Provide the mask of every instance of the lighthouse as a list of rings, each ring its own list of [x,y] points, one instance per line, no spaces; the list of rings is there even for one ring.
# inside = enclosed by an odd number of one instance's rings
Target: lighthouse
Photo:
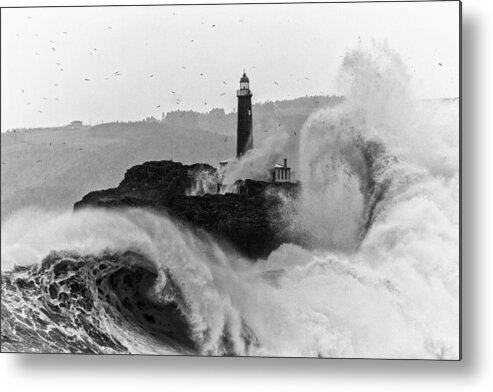
[[[249,80],[244,71],[244,73],[240,80],[240,89],[237,90],[238,104],[237,139],[237,159],[253,148],[252,118],[252,113],[251,100],[252,94],[249,88]]]

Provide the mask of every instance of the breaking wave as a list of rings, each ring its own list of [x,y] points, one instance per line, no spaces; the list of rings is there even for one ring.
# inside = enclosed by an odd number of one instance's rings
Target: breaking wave
[[[368,50],[358,49],[345,56],[340,77],[346,98],[343,104],[313,113],[302,128],[296,168],[303,188],[299,199],[285,202],[292,229],[309,239],[306,248],[285,243],[265,259],[254,263],[220,247],[206,235],[197,236],[165,217],[134,209],[123,211],[86,210],[58,215],[36,211],[23,211],[2,225],[2,350],[45,351],[284,356],[458,359],[459,353],[459,160],[458,103],[454,101],[415,101],[406,68],[399,56],[383,44]],[[259,170],[270,153],[268,148],[261,154],[252,150],[247,170]],[[200,187],[207,188],[201,178]],[[235,170],[242,170],[241,161]]]

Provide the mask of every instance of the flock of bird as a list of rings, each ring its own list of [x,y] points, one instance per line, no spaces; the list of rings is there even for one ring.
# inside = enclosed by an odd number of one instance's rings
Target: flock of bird
[[[183,103],[183,98],[181,94],[176,91],[171,90],[172,99],[177,107]],[[57,45],[53,39],[48,39],[50,51],[57,55],[61,52],[57,50]],[[118,78],[122,76],[122,74],[119,70],[115,70],[113,73],[102,78],[107,81],[113,78]],[[82,76],[82,81],[88,85],[97,81],[88,76]],[[94,56],[100,52],[97,47],[93,47],[87,54],[89,56]],[[59,72],[64,72],[64,65],[60,60],[55,62]],[[36,56],[42,56],[43,52],[41,51],[37,51],[33,53]],[[157,103],[155,107],[156,109],[160,109],[162,107],[162,103]],[[27,89],[21,87],[20,92],[25,95]],[[108,31],[113,31],[113,27],[109,25],[106,27]],[[148,78],[154,78],[156,73],[148,74]],[[277,86],[280,85],[279,81],[274,81],[272,85]],[[60,103],[60,97],[54,97],[53,100]],[[62,31],[62,34],[70,36],[69,31]],[[183,70],[187,70],[187,66],[182,64],[181,69]],[[204,107],[208,107],[208,100],[203,102]],[[49,101],[48,97],[44,96],[42,98],[43,101]],[[222,92],[218,95],[221,97],[226,95],[226,92]],[[58,87],[61,85],[57,82],[53,84],[54,87]],[[189,44],[194,44],[196,39],[191,39]],[[43,111],[41,108],[36,111],[42,115]],[[210,28],[216,28],[216,23],[210,25]],[[254,69],[258,68],[254,64],[249,68]],[[227,81],[222,81],[224,86],[228,85]],[[238,23],[243,23],[244,19],[239,19]],[[305,80],[310,80],[309,76],[304,76]],[[200,72],[201,77],[205,76],[204,72]],[[32,34],[37,37],[41,36],[37,33]],[[31,105],[31,102],[26,102],[26,105]],[[27,19],[30,20],[32,17],[28,15]],[[178,15],[174,11],[172,15]],[[21,37],[18,32],[16,36]]]

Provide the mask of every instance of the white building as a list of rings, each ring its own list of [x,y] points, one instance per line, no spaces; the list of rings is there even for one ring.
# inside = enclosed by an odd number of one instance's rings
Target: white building
[[[276,163],[272,169],[271,170],[272,182],[291,182],[291,174],[290,170],[291,170],[287,165],[287,159],[284,159],[284,165],[278,164]]]

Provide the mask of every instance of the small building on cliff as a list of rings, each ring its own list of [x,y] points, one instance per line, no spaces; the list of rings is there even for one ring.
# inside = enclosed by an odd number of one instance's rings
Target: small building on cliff
[[[272,169],[271,170],[271,178],[272,182],[276,183],[287,182],[291,182],[291,170],[287,165],[287,159],[284,159],[284,163],[283,165],[279,164],[276,163]]]

